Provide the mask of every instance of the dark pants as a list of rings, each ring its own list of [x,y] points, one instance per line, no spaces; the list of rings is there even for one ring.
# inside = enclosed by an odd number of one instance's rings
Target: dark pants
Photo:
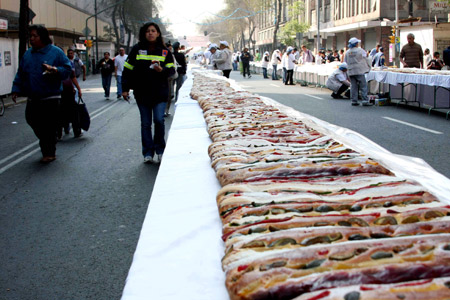
[[[153,157],[155,153],[158,154],[163,154],[165,147],[165,130],[164,115],[166,104],[166,102],[162,102],[155,104],[149,103],[149,99],[146,99],[146,96],[139,95],[135,94],[136,101],[140,112],[141,124],[142,153],[144,157],[149,156]],[[154,130],[155,134],[153,139],[152,132],[152,119],[155,127]]]
[[[67,134],[70,127],[70,123],[72,124],[73,132],[75,137],[78,137],[81,133],[81,129],[79,123],[78,117],[77,104],[75,101],[75,91],[72,93],[63,93],[61,98],[60,111],[59,118],[60,116],[60,123],[58,127],[58,137],[62,137],[62,129],[64,128]]]
[[[247,73],[249,77],[251,76],[250,71],[250,64],[248,63],[243,63],[243,77],[244,75],[244,78]]]
[[[110,93],[110,89],[111,85],[112,74],[108,74],[110,75],[102,75],[102,85],[105,93],[105,97],[109,97]]]
[[[288,84],[292,85],[294,84],[293,81],[293,74],[294,70],[286,70],[286,79],[285,84],[288,85]]]
[[[26,120],[27,122],[33,130],[38,139],[42,154],[44,157],[49,156],[55,156],[57,139],[56,136],[59,122],[59,107],[60,99],[36,100],[28,100],[25,113]]]
[[[176,79],[175,79],[174,83],[176,87],[175,92],[175,103],[178,99],[178,97],[179,91],[183,84],[186,79],[186,74],[178,74],[178,78]]]
[[[223,70],[222,73],[223,71],[223,76],[227,78],[229,78],[231,72],[231,68],[230,70]]]
[[[268,78],[267,72],[267,68],[264,67],[262,68],[263,72],[263,76],[264,78]]]

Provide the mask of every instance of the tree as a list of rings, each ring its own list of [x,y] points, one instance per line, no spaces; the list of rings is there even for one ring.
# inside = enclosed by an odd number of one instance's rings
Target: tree
[[[286,45],[294,45],[295,43],[296,34],[306,32],[310,27],[307,23],[298,21],[303,18],[302,17],[305,9],[303,1],[297,1],[288,7],[289,20],[281,30],[281,42]]]
[[[277,32],[278,32],[281,20],[282,1],[283,0],[275,0],[276,6],[276,17],[274,29],[273,40],[272,45],[272,49],[276,49],[277,47]]]

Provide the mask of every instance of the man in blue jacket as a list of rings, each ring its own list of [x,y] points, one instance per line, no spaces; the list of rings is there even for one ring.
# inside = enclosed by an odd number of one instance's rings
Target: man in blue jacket
[[[32,47],[25,53],[20,62],[19,69],[13,82],[12,91],[12,97],[15,102],[18,95],[29,97],[28,98],[25,115],[27,123],[30,125],[39,140],[41,150],[43,157],[40,162],[47,163],[55,160],[56,145],[57,139],[56,135],[59,117],[59,106],[62,90],[62,81],[69,76],[72,68],[69,60],[61,49],[53,45],[46,27],[39,25],[31,25],[29,29],[30,43]]]

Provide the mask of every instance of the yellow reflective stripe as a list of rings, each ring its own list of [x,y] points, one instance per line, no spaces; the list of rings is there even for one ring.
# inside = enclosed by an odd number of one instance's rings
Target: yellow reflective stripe
[[[154,60],[163,62],[165,59],[165,57],[164,56],[148,55],[142,55],[138,54],[136,57],[136,60],[149,60],[153,61]]]
[[[169,68],[174,67],[174,63],[169,63],[165,65],[168,69]]]
[[[125,62],[124,67],[129,68],[127,69],[133,70],[134,68],[135,67],[127,62]]]

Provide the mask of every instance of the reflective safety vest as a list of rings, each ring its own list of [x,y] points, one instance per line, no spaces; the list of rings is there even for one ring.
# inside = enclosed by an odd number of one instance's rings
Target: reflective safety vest
[[[127,92],[133,88],[135,96],[144,95],[151,95],[151,102],[163,102],[167,101],[169,91],[168,80],[169,77],[175,74],[175,67],[172,53],[166,47],[157,47],[154,49],[148,50],[148,44],[138,43],[132,49],[124,65],[124,70],[122,76],[122,85],[123,91]],[[156,61],[163,68],[162,72],[157,72],[152,66]]]

